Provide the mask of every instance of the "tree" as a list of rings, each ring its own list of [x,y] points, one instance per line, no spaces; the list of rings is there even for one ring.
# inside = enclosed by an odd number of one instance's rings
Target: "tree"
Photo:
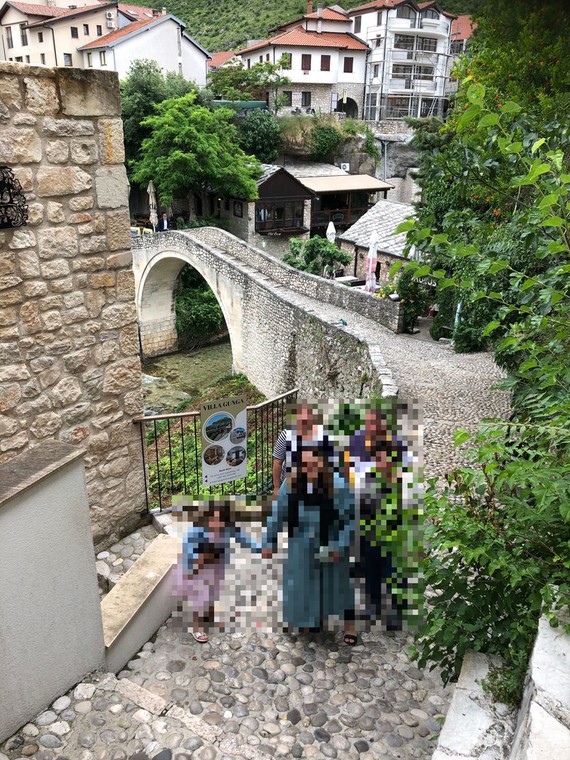
[[[311,156],[314,160],[333,163],[338,152],[345,139],[343,132],[334,126],[325,124],[324,125],[318,124],[312,130],[310,134],[310,140]]]
[[[250,112],[247,117],[238,122],[241,147],[248,153],[254,154],[261,162],[270,163],[274,161],[279,154],[282,143],[281,129],[277,120],[273,115],[260,109]]]
[[[255,64],[249,68],[245,67],[242,61],[236,59],[221,67],[210,75],[210,88],[215,95],[231,101],[256,100],[267,100],[269,107],[275,115],[283,105],[284,99],[280,91],[282,87],[290,83],[290,78],[280,73],[287,64],[283,55],[278,63],[263,62]]]
[[[134,161],[139,158],[139,151],[143,141],[150,134],[149,129],[141,126],[141,122],[153,113],[156,105],[168,98],[180,96],[196,90],[196,85],[192,82],[186,80],[179,74],[170,71],[165,76],[159,64],[155,60],[140,59],[132,62],[126,78],[120,82],[121,102],[127,167],[131,168]]]
[[[207,193],[211,192],[227,197],[235,197],[253,201],[258,195],[256,180],[263,172],[255,156],[246,155],[239,146],[237,129],[231,122],[234,115],[230,109],[222,108],[212,110],[195,104],[195,95],[191,93],[182,97],[165,101],[156,107],[156,114],[144,120],[143,126],[150,128],[150,136],[144,140],[141,151],[141,158],[136,164],[134,180],[144,185],[152,178],[163,200],[189,196],[191,215],[195,215],[193,194],[197,193],[202,198],[202,208],[206,207]]]
[[[327,239],[316,236],[306,241],[295,238],[290,243],[291,252],[284,255],[283,260],[286,264],[315,275],[323,276],[325,272],[334,272],[341,266],[349,264],[352,259],[351,255],[342,251]]]
[[[219,333],[224,326],[224,319],[222,311],[214,293],[209,287],[203,277],[191,266],[187,265],[181,270],[175,304],[176,310],[176,326],[179,348],[184,349],[194,349],[209,338]]]

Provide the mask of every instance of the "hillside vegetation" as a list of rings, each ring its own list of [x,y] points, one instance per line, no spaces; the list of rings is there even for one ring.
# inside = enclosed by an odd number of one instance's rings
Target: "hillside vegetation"
[[[209,0],[166,0],[165,5],[168,12],[178,17],[188,25],[188,32],[209,51],[236,50],[245,46],[248,40],[266,38],[270,29],[275,26],[301,17],[306,11],[306,0],[300,0],[225,0],[219,3]],[[470,13],[478,4],[478,0],[448,0],[441,5],[455,14]],[[133,4],[162,6],[159,2],[151,3],[146,0],[133,0]],[[358,3],[336,3],[347,9]],[[323,0],[323,7],[331,6],[334,0]],[[314,0],[313,6],[315,9],[318,3]]]

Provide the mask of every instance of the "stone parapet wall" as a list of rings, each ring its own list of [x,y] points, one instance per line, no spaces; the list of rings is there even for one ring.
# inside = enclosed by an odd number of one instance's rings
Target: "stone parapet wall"
[[[95,543],[111,539],[130,527],[144,505],[144,485],[139,438],[131,417],[142,412],[143,405],[129,225],[128,196],[117,74],[0,63],[0,164],[10,166],[26,194],[29,212],[28,226],[0,232],[0,463],[49,438],[84,446],[87,486]]]
[[[401,331],[401,304],[374,298],[369,294],[295,269],[281,262],[220,229],[208,227],[193,230],[192,234],[203,243],[226,251],[246,264],[264,273],[274,281],[302,294],[354,312],[370,319],[374,320],[396,332]]]
[[[396,395],[398,390],[377,345],[371,345],[353,325],[341,326],[307,311],[307,299],[272,279],[272,272],[257,270],[233,253],[244,243],[223,230],[219,238],[212,234],[219,245],[214,245],[205,227],[191,232],[173,232],[133,239],[133,258],[141,325],[168,318],[177,277],[184,264],[190,264],[203,276],[220,303],[231,340],[234,370],[245,374],[268,398],[298,386],[301,394],[308,397],[366,397],[373,394]],[[257,252],[278,268],[274,271],[297,272],[272,258]],[[149,285],[153,293],[152,299],[148,298],[146,290]],[[343,286],[331,284],[333,288],[343,291]]]

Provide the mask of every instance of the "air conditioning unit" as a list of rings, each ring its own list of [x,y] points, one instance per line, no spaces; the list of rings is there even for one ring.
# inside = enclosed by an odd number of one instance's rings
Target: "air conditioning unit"
[[[106,23],[106,27],[109,29],[115,29],[115,25],[114,21],[107,21]]]
[[[106,14],[106,18],[111,20],[114,19],[114,12],[112,11],[107,11]]]
[[[342,162],[344,163],[340,163],[340,168],[344,171],[350,172],[350,163],[348,163]]]

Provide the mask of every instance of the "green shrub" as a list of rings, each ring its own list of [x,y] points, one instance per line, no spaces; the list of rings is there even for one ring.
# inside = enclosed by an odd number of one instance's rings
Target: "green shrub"
[[[328,162],[334,162],[338,152],[345,139],[341,131],[334,126],[322,125],[317,125],[312,130],[310,134],[310,140],[311,158],[317,161]]]

